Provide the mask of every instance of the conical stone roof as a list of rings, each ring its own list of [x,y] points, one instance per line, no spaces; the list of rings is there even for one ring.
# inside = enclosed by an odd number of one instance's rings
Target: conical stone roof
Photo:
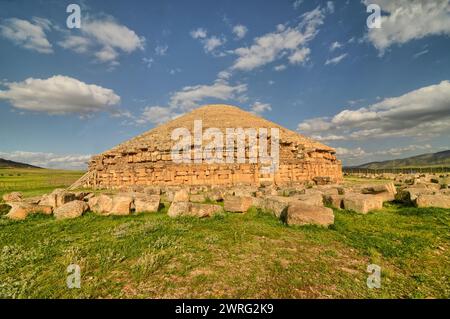
[[[237,107],[226,105],[206,105],[148,131],[92,158],[89,164],[89,171],[83,180],[84,186],[106,188],[119,188],[123,186],[170,185],[233,185],[244,184],[259,185],[263,183],[272,182],[278,185],[298,183],[320,179],[324,181],[340,181],[342,177],[341,163],[336,158],[334,149]],[[191,153],[195,137],[194,129],[196,120],[201,120],[203,134],[207,128],[218,128],[225,138],[228,129],[266,129],[270,139],[271,128],[277,128],[279,133],[279,151],[273,164],[277,169],[269,174],[260,168],[266,165],[262,161],[252,162],[249,145],[245,146],[245,162],[237,160],[238,150],[229,148],[220,156],[227,161],[220,160],[212,164],[204,159],[200,162],[179,163],[173,159],[172,149],[178,141],[171,140],[173,131],[182,128],[187,129],[191,135]],[[232,152],[235,161],[230,163],[227,156]]]
[[[150,130],[105,152],[104,155],[111,153],[127,153],[138,152],[143,149],[165,151],[171,150],[174,143],[171,139],[171,134],[174,129],[179,128],[186,128],[192,132],[195,120],[202,120],[203,130],[210,128],[217,128],[221,130],[225,133],[225,128],[253,128],[257,129],[262,128],[278,128],[280,132],[280,145],[287,144],[303,145],[305,149],[312,151],[314,150],[330,152],[334,154],[335,150],[332,148],[281,126],[237,107],[229,105],[216,104],[203,106],[177,118]]]

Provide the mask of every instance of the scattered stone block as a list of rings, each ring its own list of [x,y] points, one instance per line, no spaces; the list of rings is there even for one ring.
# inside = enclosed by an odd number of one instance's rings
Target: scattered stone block
[[[300,202],[296,202],[290,204],[285,212],[281,218],[289,225],[318,225],[326,227],[334,223],[334,214],[332,209],[321,206],[316,206],[310,205]]]
[[[104,194],[100,194],[100,195],[94,197],[90,199],[89,198],[88,204],[90,208],[90,210],[96,213],[104,215],[108,215],[111,212],[113,203],[112,197]]]
[[[450,208],[450,196],[442,195],[441,194],[437,195],[431,195],[419,194],[415,201],[415,205],[420,208],[423,207],[429,207],[446,208]]]
[[[173,218],[181,216],[189,216],[202,218],[211,216],[217,213],[222,211],[222,207],[219,205],[207,204],[203,204],[187,202],[173,202],[169,208],[168,212],[168,216]]]
[[[366,214],[370,211],[380,209],[382,209],[383,205],[383,201],[380,197],[372,195],[360,194],[346,194],[343,199],[344,203],[344,208],[348,210],[352,210],[358,213]]]
[[[324,204],[338,209],[342,209],[344,208],[344,204],[343,199],[344,199],[344,195],[325,194],[323,196],[323,200]]]
[[[134,199],[134,208],[137,213],[144,212],[156,212],[159,210],[160,202],[160,195],[145,195],[141,196],[136,196]]]
[[[224,210],[229,212],[242,213],[246,212],[252,205],[253,203],[253,198],[248,196],[230,196],[225,198],[224,203]]]
[[[52,214],[53,210],[54,209],[50,206],[42,205],[35,205],[26,203],[16,202],[14,203],[10,203],[11,208],[9,212],[6,216],[8,218],[15,220],[24,220],[28,215],[36,213],[42,213],[48,215]]]
[[[189,194],[187,190],[183,189],[176,191],[173,198],[173,202],[185,202],[189,201]]]
[[[82,216],[83,213],[89,210],[89,207],[87,203],[83,201],[79,200],[75,200],[67,203],[57,208],[54,212],[54,216],[58,219],[69,219],[76,218]]]
[[[18,202],[22,201],[23,197],[23,194],[20,192],[13,192],[2,195],[2,198],[4,202]]]

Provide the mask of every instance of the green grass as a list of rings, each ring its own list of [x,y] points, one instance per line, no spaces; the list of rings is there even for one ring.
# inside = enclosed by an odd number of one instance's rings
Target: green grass
[[[186,218],[172,219],[167,216],[167,205],[157,213],[145,213],[128,216],[98,216],[90,212],[77,219],[56,221],[52,216],[32,215],[24,221],[13,221],[0,217],[0,298],[271,298],[450,298],[450,209],[421,209],[390,204],[379,211],[361,215],[346,211],[335,211],[335,224],[328,229],[312,226],[290,227],[268,214],[252,208],[247,214],[223,213],[207,219]],[[372,263],[382,268],[381,289],[367,289],[367,266]],[[67,266],[74,263],[81,267],[81,289],[66,288]],[[27,194],[40,193],[45,184],[38,184],[37,190],[27,189]],[[8,207],[0,204],[0,216],[8,212]]]
[[[0,197],[5,193],[16,191],[20,191],[26,196],[38,196],[50,192],[56,188],[63,188],[69,186],[82,176],[85,172],[79,171],[53,170],[49,169],[20,169],[0,168]]]
[[[329,229],[317,227],[288,227],[270,215],[253,209],[246,214],[222,214],[209,219],[182,218],[172,220],[165,214],[167,207],[160,212],[121,217],[103,217],[89,213],[78,219],[57,221],[51,217],[36,215],[24,221],[11,221],[4,218],[0,219],[0,297],[29,298],[206,298],[392,298],[450,298],[449,269],[449,234],[450,210],[438,209],[422,209],[391,206],[365,216],[337,210],[335,225]],[[372,262],[382,267],[382,288],[371,290],[366,287],[366,268]],[[80,265],[82,278],[81,289],[66,289],[66,267],[72,263]]]

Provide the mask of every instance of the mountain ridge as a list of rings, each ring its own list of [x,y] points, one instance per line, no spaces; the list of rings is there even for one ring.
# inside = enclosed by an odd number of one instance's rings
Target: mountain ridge
[[[447,150],[434,153],[427,153],[413,156],[405,158],[382,161],[377,161],[371,162],[356,166],[352,166],[352,168],[379,169],[406,168],[412,168],[440,166],[445,166],[450,167],[450,150]]]
[[[18,162],[13,161],[0,158],[0,168],[42,168],[36,166],[24,163]]]

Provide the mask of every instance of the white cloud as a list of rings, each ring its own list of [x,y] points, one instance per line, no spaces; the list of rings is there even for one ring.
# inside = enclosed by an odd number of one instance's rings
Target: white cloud
[[[370,42],[383,54],[385,50],[394,44],[403,44],[415,39],[420,39],[432,35],[450,35],[450,0],[436,0],[432,1],[414,0],[362,0],[367,5],[371,3],[379,4],[385,14],[381,18],[381,28],[377,28],[369,29],[367,36]]]
[[[231,85],[223,78],[219,78],[211,85],[204,85],[188,86],[171,94],[169,102],[166,107],[158,106],[149,106],[145,108],[143,113],[138,118],[135,122],[139,124],[144,124],[148,122],[158,124],[174,118],[199,106],[200,103],[207,100],[213,103],[219,101],[237,100],[242,101],[247,98],[244,94],[247,90],[247,85],[243,84]]]
[[[342,147],[336,147],[336,153],[339,158],[346,159],[350,159],[364,157],[368,156],[369,154],[364,150],[360,147],[355,148],[351,149]]]
[[[120,97],[112,90],[91,84],[87,84],[71,77],[57,75],[46,79],[41,79],[29,78],[22,82],[13,82],[5,84],[7,90],[0,91],[0,99],[8,100],[14,107],[25,110],[41,112],[46,112],[50,114],[60,114],[73,113],[88,114],[99,111],[110,110],[112,106],[120,103]]]
[[[58,42],[59,45],[65,49],[70,49],[76,52],[77,53],[87,53],[92,43],[90,39],[85,37],[72,35],[70,35],[65,37],[62,41]]]
[[[253,43],[250,47],[242,47],[234,50],[233,53],[238,56],[231,69],[247,71],[252,70],[288,56],[290,63],[297,64],[306,61],[310,51],[305,45],[315,37],[318,32],[318,27],[323,24],[324,16],[323,9],[317,8],[300,16],[302,20],[296,27],[287,27],[283,25],[278,25],[276,31],[264,35],[255,39]]]
[[[53,49],[51,44],[48,40],[45,32],[50,30],[51,25],[50,21],[42,18],[33,18],[31,22],[29,21],[16,18],[5,19],[3,24],[0,25],[0,34],[13,42],[17,45],[30,50],[46,54],[53,53]]]
[[[235,26],[234,26],[232,31],[238,39],[242,39],[247,34],[248,30],[246,26],[242,25],[237,25]]]
[[[424,50],[423,50],[413,55],[414,60],[415,59],[419,57],[428,53],[429,51],[430,50],[426,49]]]
[[[337,156],[341,160],[343,160],[344,164],[349,165],[371,161],[381,161],[389,159],[405,157],[415,154],[419,153],[432,152],[433,148],[430,144],[426,144],[422,145],[409,145],[401,147],[397,147],[372,151],[367,151],[360,147],[353,148],[335,147]]]
[[[292,55],[290,55],[288,59],[291,64],[299,64],[303,63],[307,61],[310,53],[312,51],[308,48],[302,48],[295,51],[294,51]]]
[[[217,48],[223,45],[226,41],[224,38],[219,38],[215,36],[211,36],[211,37],[204,40],[203,43],[205,52],[209,53],[210,52],[214,51]]]
[[[219,78],[217,79],[228,80],[232,75],[233,74],[229,71],[225,70],[220,72],[219,72],[217,76]]]
[[[240,98],[242,94],[247,91],[247,84],[230,85],[226,80],[217,80],[211,85],[203,85],[189,86],[185,87],[180,91],[173,93],[171,96],[169,105],[175,108],[179,108],[185,111],[191,110],[198,106],[199,102],[208,99],[226,101],[231,99],[235,100]]]
[[[146,106],[144,110],[140,117],[135,122],[139,124],[151,123],[156,124],[160,124],[168,121],[175,118],[180,115],[174,112],[172,108],[168,107],[154,106]]]
[[[207,37],[207,30],[206,30],[202,28],[197,28],[199,29],[193,30],[190,33],[190,34],[192,38],[197,39],[202,39]]]
[[[143,56],[142,61],[147,67],[147,68],[151,68],[152,64],[153,66],[154,59],[152,58],[148,58],[144,57]]]
[[[332,1],[328,1],[327,4],[327,11],[330,13],[334,13],[335,9],[334,3]]]
[[[293,7],[295,10],[299,8],[303,2],[303,0],[295,0],[293,4]]]
[[[36,166],[45,168],[60,169],[79,170],[83,170],[87,168],[87,163],[90,159],[92,155],[79,155],[77,154],[65,155],[50,153],[39,152],[17,151],[11,152],[0,152],[0,157],[5,159],[28,164]]]
[[[330,51],[333,51],[337,49],[342,48],[342,44],[337,41],[333,42],[330,46]]]
[[[399,137],[418,137],[427,138],[440,135],[450,131],[450,81],[446,80],[438,84],[425,87],[412,91],[398,97],[384,99],[374,104],[354,110],[346,109],[330,118],[325,117],[306,120],[298,125],[298,130],[318,134],[313,137],[322,140],[362,140],[372,138]]]
[[[345,53],[343,54],[342,54],[333,58],[329,59],[326,60],[325,65],[333,64],[334,65],[339,63],[349,54]]]
[[[144,50],[145,38],[139,36],[132,30],[125,26],[120,24],[111,17],[101,19],[97,19],[88,18],[84,21],[79,35],[74,35],[66,31],[63,41],[58,42],[60,46],[66,49],[70,49],[78,53],[91,53],[100,62],[109,63],[113,66],[118,64],[118,59],[121,53],[129,54],[137,50]]]
[[[277,71],[282,71],[286,69],[287,68],[286,65],[282,64],[280,65],[278,65],[274,67],[274,70]]]
[[[162,56],[166,55],[168,49],[168,45],[158,45],[155,49],[155,54],[159,56]]]
[[[272,109],[271,105],[267,103],[262,103],[258,101],[256,101],[251,107],[251,111],[254,113],[259,114],[263,113],[267,111],[271,111]]]

